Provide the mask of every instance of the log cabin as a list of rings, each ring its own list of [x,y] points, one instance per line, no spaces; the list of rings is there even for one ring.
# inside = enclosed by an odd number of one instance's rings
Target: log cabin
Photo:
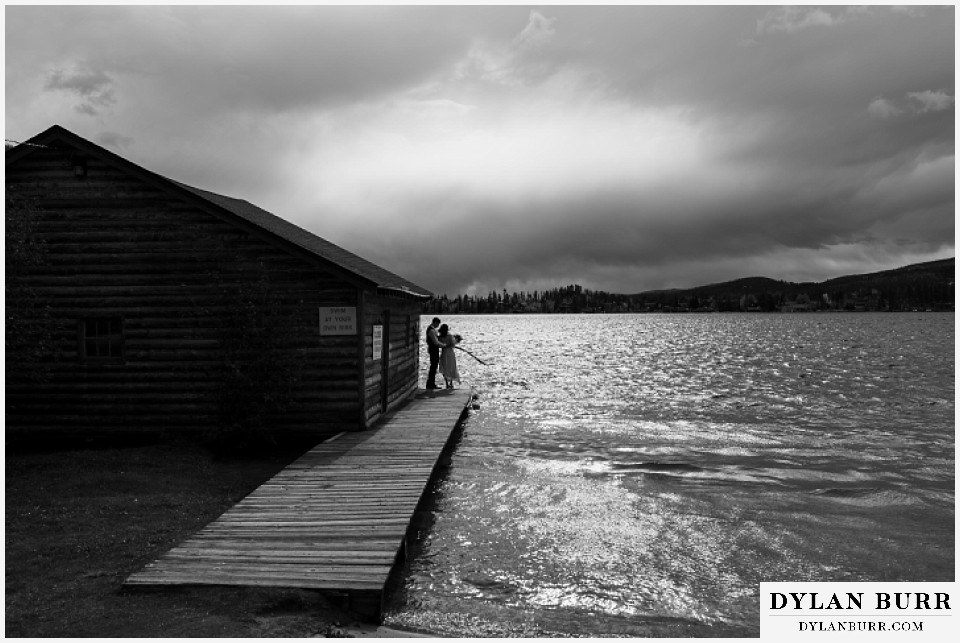
[[[152,172],[61,127],[56,125],[6,152],[7,242],[6,435],[97,434],[123,432],[227,432],[252,424],[276,433],[323,438],[342,431],[367,429],[416,394],[419,369],[419,315],[422,302],[433,296],[429,291],[248,202],[189,186]]]

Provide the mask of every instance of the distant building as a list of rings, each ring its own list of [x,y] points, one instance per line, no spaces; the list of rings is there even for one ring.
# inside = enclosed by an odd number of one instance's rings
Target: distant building
[[[43,246],[43,260],[24,279],[53,322],[54,340],[44,381],[24,383],[8,370],[6,389],[6,431],[115,432],[154,430],[206,431],[222,421],[233,399],[242,407],[245,384],[254,398],[273,386],[286,402],[269,420],[272,429],[319,436],[366,428],[410,398],[417,391],[419,350],[419,309],[432,293],[248,202],[195,188],[153,173],[56,125],[6,153],[6,190],[30,205],[35,240]],[[284,382],[272,381],[279,369],[290,374]]]

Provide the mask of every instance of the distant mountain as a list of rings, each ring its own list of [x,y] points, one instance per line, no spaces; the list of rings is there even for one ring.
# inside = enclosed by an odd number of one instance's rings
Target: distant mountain
[[[631,299],[642,301],[645,309],[706,310],[818,310],[825,309],[848,310],[902,310],[923,309],[952,310],[954,299],[955,258],[910,265],[896,269],[867,274],[844,276],[820,282],[790,282],[761,277],[753,277],[685,289],[653,290],[630,295]]]

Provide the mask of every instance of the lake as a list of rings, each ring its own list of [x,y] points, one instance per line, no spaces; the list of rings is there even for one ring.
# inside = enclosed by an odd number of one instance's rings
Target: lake
[[[954,316],[950,314],[898,314],[776,314],[447,316],[443,320],[487,366],[458,351],[463,385],[475,388],[480,407],[467,418],[450,467],[438,482],[386,614],[385,624],[457,636],[758,636],[760,581],[952,581],[954,577]],[[421,386],[428,362],[425,349],[421,358]]]

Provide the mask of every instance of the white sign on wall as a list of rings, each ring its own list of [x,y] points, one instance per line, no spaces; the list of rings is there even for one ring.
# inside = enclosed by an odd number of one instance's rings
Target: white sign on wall
[[[346,335],[354,335],[357,333],[356,318],[356,307],[319,307],[320,336]]]
[[[373,325],[373,360],[379,360],[382,358],[383,336],[383,325]]]

